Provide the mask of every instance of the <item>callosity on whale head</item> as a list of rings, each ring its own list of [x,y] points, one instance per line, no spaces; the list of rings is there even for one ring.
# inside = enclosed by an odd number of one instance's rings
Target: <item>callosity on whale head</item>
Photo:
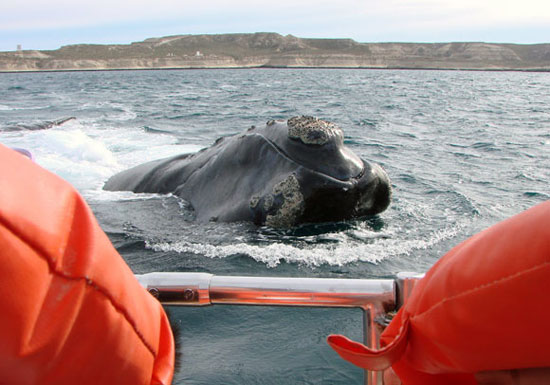
[[[147,163],[115,175],[108,180],[105,186],[106,190],[130,190],[136,192],[173,193],[188,201],[193,207],[198,221],[218,220],[223,221],[252,221],[257,224],[275,227],[290,227],[303,223],[337,221],[377,214],[388,208],[391,197],[391,186],[388,176],[379,165],[366,162],[355,155],[343,142],[343,131],[335,124],[311,117],[302,116],[292,118],[287,121],[270,121],[262,128],[252,127],[242,134],[218,139],[214,145],[195,154],[187,154]]]

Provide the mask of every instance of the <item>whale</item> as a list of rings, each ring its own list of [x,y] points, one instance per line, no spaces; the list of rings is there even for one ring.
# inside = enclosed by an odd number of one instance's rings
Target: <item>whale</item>
[[[344,144],[343,130],[334,123],[311,116],[297,116],[286,120],[272,120],[260,127],[253,126],[238,134],[217,139],[213,145],[193,154],[183,154],[142,164],[116,174],[109,178],[103,188],[110,191],[132,191],[136,193],[174,194],[188,202],[194,211],[194,219],[201,222],[216,221],[228,222],[247,221],[275,228],[288,228],[307,223],[334,222],[375,215],[384,211],[390,204],[392,191],[389,177],[380,165],[361,159]]]
[[[22,123],[5,127],[0,130],[4,131],[31,131],[46,130],[54,127],[59,126],[69,121],[76,119],[75,117],[67,117],[49,121],[45,121],[38,123],[28,124]]]

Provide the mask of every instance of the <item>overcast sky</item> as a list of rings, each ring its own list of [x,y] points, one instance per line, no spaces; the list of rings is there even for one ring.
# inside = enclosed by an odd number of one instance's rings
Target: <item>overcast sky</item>
[[[200,0],[28,0],[12,1],[0,1],[0,51],[15,50],[19,43],[25,49],[56,49],[63,45],[82,43],[128,43],[154,37],[183,34],[254,32],[275,32],[303,37],[327,37],[352,38],[360,42],[430,42],[475,41],[521,43],[537,43],[550,42],[550,0],[335,0],[331,1],[291,0]]]

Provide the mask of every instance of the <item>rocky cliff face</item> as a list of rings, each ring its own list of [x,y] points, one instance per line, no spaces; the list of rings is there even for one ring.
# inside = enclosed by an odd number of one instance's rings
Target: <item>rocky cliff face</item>
[[[290,35],[284,36],[274,33],[257,33],[253,34],[187,35],[154,38],[127,45],[73,45],[50,51],[0,52],[0,71],[81,70],[126,69],[183,68],[289,67],[388,68],[481,69],[524,70],[550,70],[550,44],[526,45],[475,43],[360,43],[350,39],[302,39]]]

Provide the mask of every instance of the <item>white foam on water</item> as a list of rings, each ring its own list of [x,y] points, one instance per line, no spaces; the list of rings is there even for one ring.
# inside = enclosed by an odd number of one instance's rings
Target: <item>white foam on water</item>
[[[146,247],[159,252],[191,253],[205,256],[209,258],[224,258],[240,254],[244,254],[256,261],[264,264],[268,267],[273,268],[284,262],[314,267],[318,267],[324,265],[341,266],[357,262],[364,262],[376,264],[383,260],[408,255],[420,250],[427,250],[441,241],[455,236],[467,224],[463,223],[436,231],[422,239],[403,239],[388,232],[371,239],[367,242],[350,239],[345,233],[330,234],[333,239],[340,242],[327,244],[320,243],[297,246],[280,242],[276,242],[266,245],[253,245],[245,243],[218,245],[199,243],[193,243],[188,241],[160,242],[146,241]]]
[[[150,161],[169,157],[187,153],[194,153],[201,149],[203,146],[191,145],[184,145],[178,144],[175,140],[172,143],[151,145],[139,145],[135,146],[133,151],[125,151],[116,153],[119,162],[123,167],[117,171],[138,165]]]
[[[180,144],[177,138],[170,134],[152,133],[145,132],[142,128],[124,129],[113,127],[92,127],[87,130],[90,134],[99,139],[105,144],[107,149],[115,156],[118,164],[117,168],[113,170],[113,174],[128,168],[150,161],[186,153],[193,153],[199,151],[203,146]]]
[[[167,134],[148,134],[140,128],[134,128],[102,127],[94,121],[81,122],[77,120],[72,120],[60,126],[45,130],[4,132],[0,138],[1,142],[8,147],[24,148],[32,153],[36,162],[43,167],[67,180],[88,198],[101,199],[101,188],[106,180],[116,173],[144,162],[185,153],[195,153],[203,147],[196,145],[180,145],[174,136]],[[111,193],[103,192],[107,195],[104,199],[110,200],[115,199]]]
[[[90,199],[96,202],[112,202],[135,201],[143,201],[152,199],[156,199],[166,197],[166,194],[146,193],[135,193],[131,191],[109,191],[101,189],[103,182],[99,188],[86,191],[85,195],[87,199]]]
[[[112,170],[118,168],[118,163],[115,156],[108,149],[102,141],[91,137],[85,133],[85,127],[76,122],[68,122],[62,126],[46,130],[32,131],[21,131],[2,136],[2,142],[9,147],[17,147],[26,149],[32,153],[36,162],[43,167],[68,181],[81,191],[96,187],[100,181],[112,173]]]
[[[5,105],[0,104],[0,111],[18,111],[33,110],[37,110],[46,109],[52,107],[49,105],[32,106],[22,107],[13,107]]]
[[[42,136],[41,147],[35,151],[35,158],[38,163],[49,170],[59,175],[73,184],[80,190],[93,188],[103,179],[112,173],[112,170],[117,168],[118,164],[114,156],[101,141],[92,138],[79,129],[56,131],[43,132]]]
[[[108,103],[113,110],[109,115],[109,119],[113,121],[118,121],[122,122],[132,120],[137,117],[137,113],[132,110],[131,108],[126,105],[121,104],[117,103]]]
[[[44,135],[43,142],[51,151],[63,157],[71,160],[76,163],[88,163],[92,162],[112,166],[116,165],[117,161],[113,155],[101,141],[95,140],[79,129],[67,131],[51,131]]]
[[[104,119],[108,119],[109,121],[122,122],[129,121],[137,118],[137,113],[128,105],[110,101],[102,101],[98,102],[88,102],[83,104],[78,107],[78,111],[97,110],[101,111]]]

